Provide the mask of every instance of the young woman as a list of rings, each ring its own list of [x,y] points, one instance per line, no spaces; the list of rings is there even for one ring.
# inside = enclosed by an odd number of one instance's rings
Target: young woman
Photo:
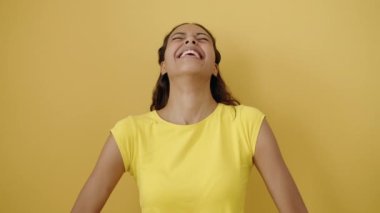
[[[284,162],[273,134],[262,112],[255,108],[242,105],[230,95],[220,75],[218,65],[222,57],[216,47],[214,36],[205,28],[198,24],[185,23],[177,26],[164,38],[163,46],[159,50],[160,75],[154,93],[150,112],[140,115],[130,116],[121,120],[114,126],[91,175],[80,193],[71,212],[99,212],[122,175],[126,171],[130,172],[138,184],[142,213],[200,212],[215,213],[213,212],[237,213],[244,212],[245,193],[252,165],[255,164],[263,178],[270,193],[277,207],[280,212],[308,212]]]

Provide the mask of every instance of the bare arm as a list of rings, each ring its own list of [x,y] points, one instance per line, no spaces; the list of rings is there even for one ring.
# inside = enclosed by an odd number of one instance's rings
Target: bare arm
[[[116,143],[114,138],[111,133],[106,142],[100,155],[96,165],[90,176],[82,189],[76,201],[72,210],[73,213],[79,212],[83,213],[92,212],[100,212],[113,189],[125,171],[123,162],[119,151]]]
[[[301,213],[308,212],[294,181],[282,157],[275,138],[266,120],[264,118],[258,137],[255,154],[253,160],[259,172],[263,178],[268,189],[278,209],[282,213]]]

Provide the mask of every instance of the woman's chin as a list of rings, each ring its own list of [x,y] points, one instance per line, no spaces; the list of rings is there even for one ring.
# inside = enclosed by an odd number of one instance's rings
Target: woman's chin
[[[174,72],[172,73],[175,75],[182,75],[180,76],[187,75],[193,75],[198,76],[198,75],[207,73],[208,71],[199,67],[192,67],[188,66],[190,67],[182,67],[182,68],[177,70]]]

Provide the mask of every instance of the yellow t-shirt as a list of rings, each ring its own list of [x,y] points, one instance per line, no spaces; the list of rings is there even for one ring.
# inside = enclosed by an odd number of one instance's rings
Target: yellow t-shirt
[[[111,130],[120,151],[126,171],[130,172],[137,182],[139,191],[141,208],[143,213],[243,213],[247,183],[252,165],[252,160],[259,130],[263,119],[265,115],[255,108],[243,105],[235,106],[230,106],[219,103],[216,108],[209,116],[197,123],[188,125],[182,125],[174,124],[164,120],[154,111],[139,115],[126,117],[118,122]]]

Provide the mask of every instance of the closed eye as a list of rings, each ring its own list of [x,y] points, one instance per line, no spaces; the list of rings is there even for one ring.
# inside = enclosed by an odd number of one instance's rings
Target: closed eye
[[[209,41],[209,39],[205,37],[201,37],[203,38],[198,38],[198,40],[203,41]]]
[[[180,40],[184,38],[181,37],[173,37],[172,40]]]

